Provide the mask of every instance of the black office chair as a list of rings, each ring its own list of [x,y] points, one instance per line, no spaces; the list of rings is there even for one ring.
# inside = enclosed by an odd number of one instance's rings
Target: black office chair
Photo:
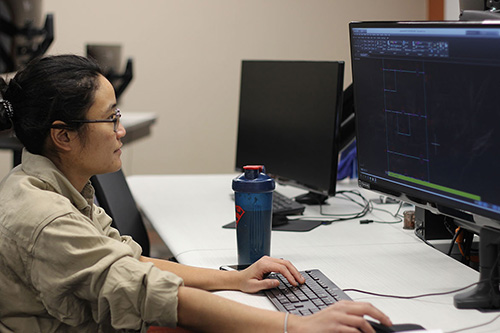
[[[95,195],[98,203],[106,212],[113,219],[112,226],[119,230],[122,235],[130,235],[143,249],[142,255],[146,256],[150,256],[150,242],[142,216],[138,209],[122,170],[117,171],[117,172],[93,176],[91,179],[92,184],[95,189]]]

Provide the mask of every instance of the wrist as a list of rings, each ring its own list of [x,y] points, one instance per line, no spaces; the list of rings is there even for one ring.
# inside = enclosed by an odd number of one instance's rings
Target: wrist
[[[300,328],[300,322],[302,318],[303,317],[296,316],[298,315],[289,314],[287,318],[285,318],[285,322],[284,331],[285,333],[289,333],[302,332]]]
[[[226,275],[226,283],[224,287],[224,289],[229,290],[235,290],[242,291],[242,287],[243,283],[244,280],[242,275],[243,275],[241,271],[228,271]]]

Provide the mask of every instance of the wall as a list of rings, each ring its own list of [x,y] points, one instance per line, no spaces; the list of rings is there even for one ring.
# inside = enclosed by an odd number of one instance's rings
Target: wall
[[[460,7],[459,0],[445,0],[444,7],[445,11],[444,12],[444,19],[447,20],[457,20],[459,19],[460,11]]]
[[[88,0],[84,1],[44,0],[44,12],[55,14],[55,41],[49,50],[50,54],[69,53],[84,54],[85,43],[120,43],[123,48],[123,58],[132,57],[134,62],[134,79],[119,102],[124,118],[128,112],[155,112],[159,117],[151,136],[130,145],[123,150],[124,170],[127,174],[164,173],[225,173],[233,171],[234,165],[239,94],[240,66],[242,59],[299,60],[346,60],[346,84],[351,81],[348,42],[348,22],[354,20],[426,20],[426,0],[219,0],[201,1],[189,0]],[[0,161],[2,165],[10,166],[9,154],[1,154]]]

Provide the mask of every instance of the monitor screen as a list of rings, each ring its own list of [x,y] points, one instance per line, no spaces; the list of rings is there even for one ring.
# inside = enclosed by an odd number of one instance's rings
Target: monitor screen
[[[485,228],[500,229],[500,179],[495,173],[500,163],[500,101],[497,90],[500,86],[500,25],[462,22],[357,22],[350,25],[352,67],[356,115],[359,186],[394,196],[434,212],[451,216],[470,230],[480,232]]]
[[[338,142],[343,85],[344,63],[335,61],[242,61],[236,161],[236,169],[240,170],[246,164],[260,164],[265,166],[266,172],[280,182],[301,187],[311,192],[327,196],[335,194],[335,190],[338,156]]]

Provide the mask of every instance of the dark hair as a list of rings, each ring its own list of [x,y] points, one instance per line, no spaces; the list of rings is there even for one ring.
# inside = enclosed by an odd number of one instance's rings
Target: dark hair
[[[0,91],[4,100],[9,102],[0,103],[0,130],[9,129],[13,126],[16,136],[31,153],[42,154],[45,142],[53,122],[57,120],[63,121],[72,129],[79,130],[83,123],[70,123],[69,120],[83,120],[88,110],[94,102],[95,92],[98,88],[98,78],[102,71],[97,63],[90,59],[75,55],[58,55],[39,58],[32,61],[22,70],[17,73],[7,84],[4,80],[0,79]],[[12,112],[8,111],[10,102]]]

